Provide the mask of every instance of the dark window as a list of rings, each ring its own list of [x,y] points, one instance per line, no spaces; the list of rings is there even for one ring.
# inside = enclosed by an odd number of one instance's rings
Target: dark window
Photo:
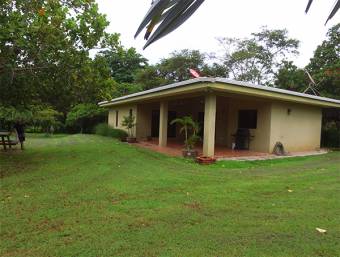
[[[151,136],[154,137],[158,137],[159,135],[159,129],[160,115],[160,111],[158,110],[152,110],[152,114],[151,127]]]
[[[118,121],[119,117],[118,110],[116,110],[116,127],[118,127]]]
[[[257,110],[239,110],[238,121],[238,126],[239,128],[256,129],[257,127]]]
[[[131,108],[129,111],[129,115],[131,118],[133,114],[133,110]]]

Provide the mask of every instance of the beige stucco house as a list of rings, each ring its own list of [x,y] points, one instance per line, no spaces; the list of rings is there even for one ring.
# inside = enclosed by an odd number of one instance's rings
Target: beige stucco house
[[[253,151],[271,153],[277,142],[281,142],[288,152],[316,150],[320,148],[322,113],[322,108],[340,108],[340,101],[338,100],[269,87],[262,86],[219,78],[197,78],[117,98],[99,103],[99,105],[109,109],[108,124],[114,128],[125,129],[120,125],[124,116],[131,115],[136,117],[135,134],[138,140],[144,140],[151,137],[158,138],[159,146],[167,146],[168,139],[174,140],[180,140],[182,136],[175,125],[169,125],[170,121],[176,117],[189,115],[202,124],[203,154],[207,156],[214,156],[215,146],[222,146],[230,148],[234,145],[235,135],[239,128],[248,129],[251,135],[249,149]]]

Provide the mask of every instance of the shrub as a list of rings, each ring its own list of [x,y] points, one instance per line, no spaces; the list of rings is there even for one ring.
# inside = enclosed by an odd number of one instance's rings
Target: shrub
[[[127,116],[125,116],[123,117],[122,126],[126,128],[128,132],[128,136],[132,138],[133,136],[133,128],[134,128],[136,124],[135,121],[135,117],[131,115]]]
[[[93,129],[94,125],[104,121],[106,118],[107,114],[107,110],[101,108],[94,104],[88,103],[84,104],[79,104],[73,107],[67,115],[66,121],[66,125],[70,128],[73,128],[79,131],[80,129],[80,133],[90,133]]]
[[[19,122],[26,125],[32,122],[33,114],[29,109],[23,108],[16,108],[12,106],[4,106],[0,105],[0,129],[9,130],[11,129],[16,122]]]
[[[62,119],[62,113],[59,112],[55,110],[51,107],[45,106],[47,107],[40,106],[35,108],[37,109],[33,112],[34,116],[31,123],[32,127],[35,131],[43,132],[47,134],[53,134],[55,130],[59,128],[63,125],[60,120]]]
[[[95,134],[103,136],[111,137],[119,139],[123,139],[127,137],[128,135],[126,131],[120,129],[116,129],[112,128],[105,123],[100,123],[102,124],[98,124],[95,128]]]
[[[2,106],[0,104],[0,129],[10,130],[16,123],[20,123],[26,126],[26,131],[35,132],[44,132],[47,134],[52,133],[63,125],[61,121],[62,119],[62,113],[55,110],[52,107],[43,105],[32,105],[24,107]]]

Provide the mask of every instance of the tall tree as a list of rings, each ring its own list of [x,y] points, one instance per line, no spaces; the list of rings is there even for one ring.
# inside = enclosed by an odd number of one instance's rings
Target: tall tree
[[[27,106],[35,104],[49,103],[60,111],[66,112],[75,101],[82,101],[89,92],[95,92],[92,100],[100,98],[96,92],[105,91],[108,87],[109,73],[105,72],[104,62],[98,59],[93,61],[89,56],[89,50],[103,45],[109,42],[118,42],[119,35],[107,35],[104,31],[108,24],[106,17],[98,12],[98,7],[95,1],[83,0],[72,1],[56,0],[45,1],[41,0],[33,1],[17,0],[13,1],[5,0],[0,3],[0,80],[1,94],[0,99],[2,104],[14,106]],[[79,97],[80,92],[85,93]]]
[[[205,58],[204,54],[197,50],[193,50],[183,49],[185,50],[177,51],[171,53],[169,58],[164,58],[159,62],[158,68],[160,75],[166,79],[171,82],[176,82],[186,80],[191,78],[189,71],[189,69],[193,69],[202,70],[204,66],[205,62]]]
[[[116,82],[121,83],[130,83],[134,82],[136,74],[139,70],[144,68],[148,64],[148,60],[138,53],[135,48],[131,48],[125,49],[123,46],[119,45],[112,48],[110,48],[102,52],[101,53],[108,63],[111,71],[111,75]]]
[[[304,70],[299,68],[290,61],[288,62],[284,61],[282,66],[281,67],[275,75],[275,83],[274,81],[275,86],[279,88],[286,89],[299,92],[303,92],[307,87],[308,83],[305,72]]]
[[[206,55],[198,50],[183,49],[183,50],[172,52],[168,58],[164,58],[158,63],[156,65],[146,66],[145,69],[141,70],[137,73],[136,79],[136,83],[142,86],[143,89],[148,89],[171,83],[177,82],[193,78],[189,71],[191,69],[197,70],[201,76],[212,76],[216,77],[225,75],[225,67],[217,63],[209,64]]]
[[[287,30],[283,29],[270,30],[265,27],[263,27],[261,31],[257,33],[252,33],[250,38],[243,39],[231,38],[219,38],[218,40],[223,49],[223,55],[219,58],[223,63],[227,72],[227,76],[237,80],[252,82],[253,83],[269,85],[273,83],[274,74],[279,68],[282,63],[288,59],[290,55],[294,55],[298,53],[297,49],[300,41],[290,38],[289,39]]]
[[[326,38],[317,48],[314,53],[314,54],[306,68],[319,83],[319,88],[321,95],[340,99],[340,34],[340,23],[339,23],[329,29],[327,33]]]
[[[340,23],[329,29],[327,33],[326,38],[316,49],[313,56],[310,60],[309,64],[304,68],[309,72],[316,84],[316,90],[319,91],[320,95],[340,99]],[[301,92],[303,92],[310,82],[310,80],[303,69],[300,69],[291,62],[284,62],[284,64],[277,73],[276,75],[275,86]]]
[[[170,82],[165,78],[161,76],[160,77],[160,73],[158,69],[158,65],[149,65],[144,68],[145,69],[139,70],[139,71],[136,75],[136,80],[135,82],[140,85],[143,90],[146,90],[161,86],[166,84]]]

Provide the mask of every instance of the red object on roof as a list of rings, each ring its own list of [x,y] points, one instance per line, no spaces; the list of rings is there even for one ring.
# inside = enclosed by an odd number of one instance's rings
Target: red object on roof
[[[193,77],[197,78],[201,77],[199,73],[195,70],[193,69],[189,69],[190,73]]]

